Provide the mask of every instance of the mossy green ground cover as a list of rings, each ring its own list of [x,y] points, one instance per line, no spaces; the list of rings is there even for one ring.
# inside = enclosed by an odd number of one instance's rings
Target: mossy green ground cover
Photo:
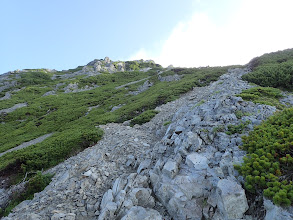
[[[255,87],[242,91],[243,92],[238,95],[239,96],[243,98],[243,100],[250,101],[256,103],[268,105],[275,106],[279,109],[283,109],[286,107],[280,103],[279,99],[283,97],[281,90],[275,88],[269,87],[261,87],[257,86],[259,87]]]
[[[291,91],[293,90],[293,49],[288,49],[286,50],[280,51],[267,54],[257,57],[250,61],[250,65],[253,71],[243,76],[243,79],[261,86],[270,87],[280,88]]]

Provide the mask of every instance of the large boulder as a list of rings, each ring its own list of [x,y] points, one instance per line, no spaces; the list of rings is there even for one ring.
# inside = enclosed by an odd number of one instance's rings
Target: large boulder
[[[288,208],[284,208],[274,205],[272,201],[269,200],[264,198],[264,208],[266,209],[266,213],[265,220],[293,220],[293,209],[292,207]]]
[[[218,182],[217,187],[217,191],[218,199],[217,206],[219,211],[223,216],[226,219],[241,219],[246,211],[249,209],[244,189],[238,183],[231,179],[222,179]]]
[[[178,172],[178,165],[175,161],[171,161],[171,160],[167,162],[164,166],[162,170],[162,173],[169,177],[169,178],[173,178]]]
[[[150,209],[146,209],[142,207],[138,206],[133,206],[121,220],[156,220],[162,220],[162,216],[156,210]]]
[[[124,62],[121,62],[117,63],[117,70],[120,72],[124,72],[125,70],[125,63]]]
[[[203,170],[208,168],[208,161],[206,157],[201,155],[198,153],[193,153],[189,154],[186,158],[186,163],[188,166],[197,170]]]
[[[109,57],[105,57],[104,60],[105,63],[110,63],[111,61]]]

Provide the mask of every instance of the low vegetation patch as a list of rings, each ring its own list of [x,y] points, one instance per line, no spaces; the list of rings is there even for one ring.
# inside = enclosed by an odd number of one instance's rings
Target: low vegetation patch
[[[132,126],[136,124],[139,124],[140,125],[150,121],[158,112],[159,114],[159,111],[152,110],[148,110],[144,112],[138,116],[133,119],[130,124]]]
[[[292,60],[293,60],[293,49],[288,49],[284,50],[270,53],[267,53],[259,57],[256,57],[252,59],[249,63],[249,65],[254,71],[256,67],[262,66],[268,64],[278,64]]]
[[[224,125],[221,125],[213,127],[213,132],[215,133],[220,132],[224,132],[225,130],[225,126]]]
[[[32,178],[29,181],[26,185],[26,189],[23,193],[14,195],[13,198],[5,209],[1,210],[0,208],[0,217],[7,216],[13,208],[23,201],[25,200],[29,200],[33,199],[34,194],[38,192],[40,192],[50,183],[53,176],[54,175],[48,174],[44,175],[43,176],[41,172],[37,172],[37,174]]]
[[[82,126],[81,127],[77,127],[59,132],[55,134],[50,138],[47,139],[42,142],[17,151],[15,151],[6,154],[1,157],[0,169],[1,173],[12,174],[16,171],[21,172],[23,175],[27,172],[39,170],[48,168],[56,165],[73,154],[79,152],[88,147],[92,145],[100,140],[102,136],[102,130],[94,128],[90,129]]]
[[[170,122],[172,121],[167,121],[162,125],[166,126],[172,123]]]
[[[237,96],[239,96],[243,98],[243,100],[250,101],[256,103],[268,105],[275,106],[279,109],[283,109],[285,107],[279,102],[279,98],[283,97],[282,93],[281,95],[281,90],[275,88],[267,87],[255,87],[242,91],[242,93]]]
[[[192,108],[193,109],[199,106],[200,106],[206,102],[203,100],[201,100],[201,101],[194,105]]]
[[[228,132],[227,130],[226,134],[231,135],[236,133],[241,134],[247,127],[251,122],[252,121],[247,120],[249,121],[242,122],[238,125],[228,125]]]
[[[250,113],[241,111],[242,110],[238,110],[235,112],[235,117],[236,115],[237,119],[241,119],[243,116],[247,116],[252,115]]]
[[[19,83],[21,87],[31,85],[43,84],[47,84],[52,82],[51,77],[53,75],[52,73],[48,73],[47,71],[40,69],[40,70],[28,72],[27,73],[23,73],[20,75],[20,79],[18,81],[18,85]]]
[[[265,196],[273,200],[274,203],[278,205],[291,205],[293,201],[293,157],[293,108],[289,108],[277,113],[250,132],[248,136],[243,136],[243,149],[247,151],[247,155],[244,159],[244,163],[240,166],[234,166],[246,179],[245,187],[248,191],[256,193],[258,191],[262,189]]]
[[[242,77],[243,79],[248,81],[262,86],[269,87],[281,88],[292,91],[293,89],[293,60],[291,60],[286,62],[280,63],[275,63],[263,65],[258,67],[252,72],[247,74]]]

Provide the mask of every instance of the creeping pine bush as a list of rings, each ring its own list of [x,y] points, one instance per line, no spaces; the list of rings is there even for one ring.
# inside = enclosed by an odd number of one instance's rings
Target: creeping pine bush
[[[237,96],[239,96],[243,98],[243,100],[250,101],[257,103],[268,105],[275,106],[279,109],[283,109],[285,107],[279,102],[279,98],[283,97],[282,93],[281,95],[281,90],[275,88],[267,87],[255,87],[242,91],[242,93]]]
[[[130,124],[132,126],[136,124],[140,124],[140,125],[150,121],[157,113],[159,113],[158,111],[152,110],[149,110],[145,111],[141,114],[133,119]]]
[[[249,120],[244,122],[240,121],[242,122],[238,125],[228,125],[228,132],[227,130],[226,134],[231,135],[236,133],[241,134],[247,127],[251,122],[251,120],[250,122]]]
[[[262,66],[268,64],[276,64],[285,62],[291,60],[293,60],[293,49],[291,48],[292,49],[288,49],[280,51],[269,53],[262,55],[263,56],[253,58],[249,63],[249,65],[254,71],[256,67]]]
[[[252,193],[263,189],[264,196],[272,199],[275,204],[279,205],[290,206],[293,202],[293,153],[293,108],[289,108],[277,113],[250,132],[248,136],[243,136],[243,144],[242,148],[248,152],[247,156],[244,158],[244,162],[241,166],[237,165],[235,167],[246,179],[245,188]]]
[[[1,157],[0,169],[0,173],[10,173],[14,169],[18,169],[24,173],[27,172],[39,170],[48,168],[58,164],[60,162],[72,155],[73,153],[78,152],[92,145],[100,140],[103,134],[102,130],[94,128],[88,128],[83,127],[79,128],[74,128],[66,130],[62,132],[57,132],[51,137],[47,139],[42,142],[17,151],[14,151],[6,154]]]
[[[252,72],[247,74],[242,77],[243,79],[248,81],[262,86],[269,87],[283,88],[288,90],[292,90],[293,88],[293,60],[282,63],[276,63],[263,65],[258,67]]]
[[[7,207],[2,210],[0,208],[0,217],[7,216],[13,208],[23,201],[25,200],[29,200],[33,199],[34,195],[34,193],[40,192],[50,183],[53,176],[54,175],[48,174],[43,175],[40,171],[38,172],[37,172],[35,176],[29,180],[30,181],[26,184],[26,188],[24,192],[23,193],[14,195],[13,198],[7,206]]]
[[[40,69],[40,70],[32,72],[23,73],[20,75],[20,79],[18,81],[21,85],[22,86],[26,86],[39,84],[43,83],[44,84],[51,82],[51,75],[53,74],[48,73],[45,71]]]

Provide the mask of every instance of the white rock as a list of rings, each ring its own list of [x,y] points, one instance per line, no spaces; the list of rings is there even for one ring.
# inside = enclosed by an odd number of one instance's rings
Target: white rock
[[[239,184],[232,180],[225,179],[221,179],[218,183],[217,188],[218,199],[218,203],[217,204],[218,208],[223,215],[229,219],[241,219],[246,211],[248,210],[248,205],[244,189]]]
[[[211,188],[211,184],[209,182],[204,176],[200,175],[189,176],[183,175],[177,175],[174,179],[174,183],[178,186],[185,195],[187,198],[191,200],[194,196],[194,198],[199,198],[203,196],[209,192],[208,190]]]
[[[266,209],[266,213],[265,220],[293,220],[293,208],[291,207],[284,209],[281,207],[274,205],[272,201],[269,200],[264,198],[264,208]]]
[[[188,200],[184,194],[180,193],[176,193],[174,197],[170,199],[170,200],[167,205],[168,211],[174,219],[183,220],[183,219],[198,220],[202,219],[202,209],[195,199],[189,200]]]
[[[105,57],[104,60],[105,63],[110,63],[110,58],[109,57]]]
[[[145,207],[152,208],[155,206],[155,201],[153,197],[151,196],[152,190],[148,188],[133,188],[129,194],[129,197],[134,205],[141,206]]]
[[[83,174],[84,176],[89,177],[92,175],[92,171],[90,170],[89,170]]]
[[[66,215],[63,213],[55,213],[51,218],[51,220],[59,220],[65,218]]]
[[[91,176],[91,177],[95,182],[98,178],[100,176],[96,173],[92,173]]]
[[[117,204],[113,202],[109,202],[102,210],[98,218],[98,220],[102,220],[115,219],[114,217],[115,215],[114,216],[116,209],[117,211]]]
[[[190,167],[197,169],[195,170],[200,170],[207,169],[208,167],[208,161],[206,157],[201,155],[197,153],[191,153],[193,154],[189,154],[186,159],[186,164]]]
[[[137,172],[138,174],[145,169],[146,169],[150,166],[151,162],[151,160],[149,159],[145,159],[147,160],[142,161],[139,166],[137,170]]]
[[[124,187],[126,184],[126,180],[121,178],[117,178],[114,183],[112,188],[113,192],[113,196],[115,197]]]
[[[146,209],[142,207],[138,206],[135,206],[131,208],[127,213],[121,220],[162,220],[162,216],[160,215],[158,211],[151,209]]]
[[[113,202],[114,198],[113,196],[113,192],[110,188],[103,196],[100,207],[101,210],[105,208],[107,204],[107,203],[112,202]]]
[[[202,139],[198,137],[198,135],[192,132],[188,132],[186,137],[185,138],[182,143],[182,145],[185,149],[189,149],[189,147],[194,146],[195,151],[196,150],[200,149],[200,148],[202,144]]]
[[[178,164],[176,162],[169,160],[164,166],[162,170],[162,173],[169,177],[169,178],[173,178],[178,172]]]

